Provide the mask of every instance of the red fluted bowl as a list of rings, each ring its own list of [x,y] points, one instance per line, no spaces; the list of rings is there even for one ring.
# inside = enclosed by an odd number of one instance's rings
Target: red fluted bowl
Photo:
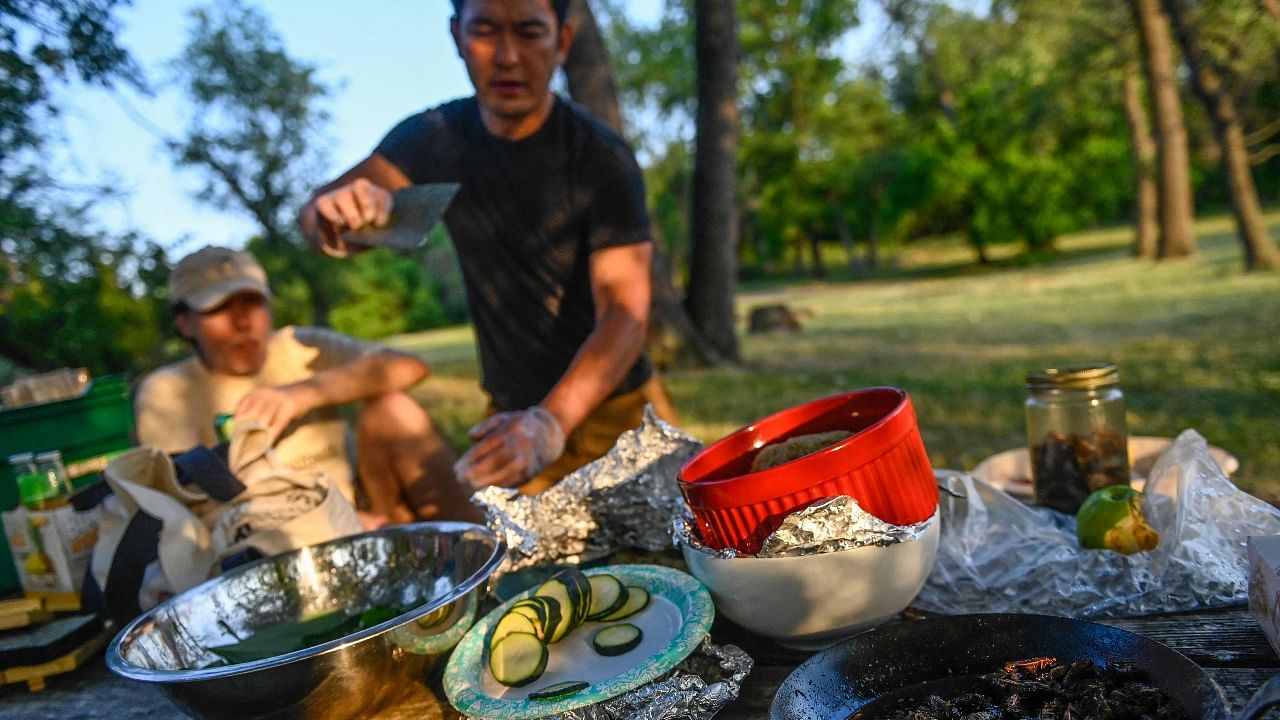
[[[826,498],[844,495],[853,497],[864,510],[889,523],[906,526],[929,518],[938,506],[938,490],[908,393],[893,387],[873,387],[822,398],[778,412],[741,429],[706,447],[682,466],[677,481],[705,544],[716,549],[731,548],[754,555],[763,541],[792,512]],[[853,432],[850,437],[801,458],[758,472],[749,472],[752,461],[762,447],[796,436],[829,431]]]

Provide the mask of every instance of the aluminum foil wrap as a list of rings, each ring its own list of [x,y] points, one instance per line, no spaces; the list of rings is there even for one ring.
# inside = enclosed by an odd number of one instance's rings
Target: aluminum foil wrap
[[[577,563],[598,559],[621,547],[655,551],[671,548],[670,520],[684,504],[675,479],[680,466],[703,446],[701,442],[658,418],[647,406],[641,426],[620,436],[613,448],[603,457],[574,472],[549,489],[535,496],[526,496],[513,489],[488,487],[472,497],[485,510],[487,524],[506,540],[509,558],[499,572],[503,573],[537,565],[562,562]]]
[[[867,546],[885,546],[922,537],[929,521],[906,526],[899,526],[888,523],[863,510],[853,497],[841,496],[817,503],[786,517],[780,526],[762,544],[758,557],[780,557],[799,556],[832,552]]]
[[[1074,516],[1026,505],[987,483],[962,473],[940,472],[939,478],[947,490],[940,501],[941,535],[934,569],[912,606],[923,610],[944,613],[999,612],[1041,613],[1077,617],[1108,617],[1178,611],[1240,603],[1247,599],[1246,537],[1280,534],[1280,510],[1236,487],[1215,463],[1204,438],[1193,430],[1184,431],[1156,462],[1145,487],[1144,513],[1162,538],[1154,550],[1129,556],[1079,547]]]
[[[868,546],[883,546],[922,538],[931,523],[935,522],[936,514],[921,523],[899,526],[884,522],[862,509],[855,499],[848,496],[839,496],[816,503],[787,516],[777,530],[766,538],[757,557],[781,557],[811,555]],[[696,523],[686,509],[674,518],[672,537],[677,546],[686,545],[695,550],[727,559],[745,555],[732,548],[716,550],[702,543],[696,531]]]

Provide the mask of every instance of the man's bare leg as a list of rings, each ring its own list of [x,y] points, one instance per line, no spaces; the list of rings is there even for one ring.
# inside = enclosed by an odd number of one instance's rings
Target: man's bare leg
[[[469,501],[471,490],[455,480],[452,467],[457,456],[422,406],[405,393],[391,393],[368,400],[362,408],[357,422],[356,435],[359,477],[372,513],[386,516],[391,523],[405,523],[417,520],[464,520],[482,523],[484,514]]]

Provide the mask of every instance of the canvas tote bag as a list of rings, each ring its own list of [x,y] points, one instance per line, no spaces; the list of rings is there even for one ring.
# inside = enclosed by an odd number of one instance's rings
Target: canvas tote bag
[[[89,570],[109,614],[120,623],[135,616],[164,600],[242,562],[362,532],[354,507],[321,470],[296,471],[276,463],[271,448],[274,438],[257,422],[238,423],[225,458],[215,449],[200,447],[173,457],[153,447],[138,447],[111,460],[103,475],[112,492],[100,505],[99,537]]]

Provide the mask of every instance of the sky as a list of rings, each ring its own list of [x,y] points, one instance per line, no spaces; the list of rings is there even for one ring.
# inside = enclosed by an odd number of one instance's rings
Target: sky
[[[166,87],[167,63],[181,52],[190,31],[188,11],[199,3],[182,0],[137,0],[118,12],[122,43],[146,71],[158,91],[150,98],[124,87],[109,91],[73,85],[61,91],[63,145],[53,156],[54,167],[66,180],[104,182],[124,192],[120,198],[99,203],[95,217],[106,230],[119,231],[135,229],[170,250],[171,258],[210,243],[240,247],[255,231],[255,224],[245,216],[203,205],[191,198],[202,178],[194,171],[176,170],[154,134],[143,127],[149,124],[177,136],[186,125],[185,104],[179,91]],[[353,3],[328,0],[259,0],[255,4],[267,14],[290,55],[320,67],[321,79],[336,89],[327,104],[333,118],[329,131],[333,144],[328,148],[332,176],[363,158],[398,120],[412,113],[453,98],[470,94],[471,88],[447,34],[452,9],[448,0],[362,0]],[[656,20],[662,0],[629,0],[628,13],[640,23]],[[332,177],[316,178],[318,186]]]

